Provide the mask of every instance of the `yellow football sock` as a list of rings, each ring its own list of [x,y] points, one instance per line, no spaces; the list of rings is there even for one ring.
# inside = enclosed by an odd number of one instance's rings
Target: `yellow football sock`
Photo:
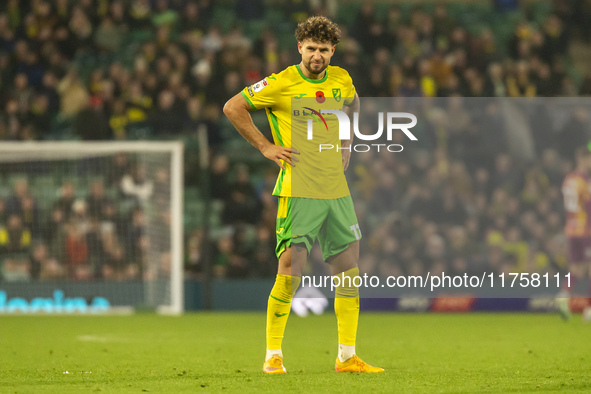
[[[340,285],[336,287],[334,307],[338,325],[338,332],[339,344],[351,346],[355,345],[359,313],[359,289],[353,285],[353,279],[359,275],[359,269],[355,267],[337,275],[340,279]]]
[[[267,344],[267,350],[281,349],[281,346],[286,324],[290,311],[292,298],[300,283],[301,278],[296,276],[278,274],[270,295],[268,300],[267,315],[266,340]]]

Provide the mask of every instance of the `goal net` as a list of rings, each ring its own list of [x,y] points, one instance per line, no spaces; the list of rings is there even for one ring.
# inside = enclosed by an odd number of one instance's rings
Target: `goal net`
[[[65,313],[102,313],[140,309],[155,310],[161,313],[181,313],[183,309],[182,294],[182,161],[182,144],[175,142],[35,142],[27,143],[0,143],[0,313],[60,312]]]

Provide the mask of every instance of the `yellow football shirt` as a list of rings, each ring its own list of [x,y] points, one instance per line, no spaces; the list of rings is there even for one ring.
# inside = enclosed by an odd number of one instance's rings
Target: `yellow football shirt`
[[[265,108],[276,145],[295,148],[300,152],[295,168],[285,164],[286,169],[280,171],[273,193],[275,196],[323,199],[332,199],[344,197],[350,194],[347,184],[342,163],[342,153],[336,149],[340,146],[338,122],[334,114],[320,114],[321,109],[334,109],[341,110],[345,104],[350,104],[355,95],[355,88],[347,71],[339,67],[329,65],[323,78],[318,80],[309,79],[303,74],[298,65],[289,67],[277,74],[273,74],[253,85],[246,87],[242,92],[243,97],[247,100],[253,110]],[[308,127],[311,127],[313,136],[309,139]],[[320,146],[326,147],[321,151]]]

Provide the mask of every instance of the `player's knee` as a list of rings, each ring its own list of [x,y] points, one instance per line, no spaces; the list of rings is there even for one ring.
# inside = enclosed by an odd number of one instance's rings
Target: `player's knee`
[[[358,267],[359,255],[359,245],[358,241],[350,244],[346,249],[339,253],[328,258],[327,261],[330,265],[332,274],[337,274]]]
[[[280,259],[279,262],[279,266],[280,270],[289,270],[292,268],[291,259],[289,258],[285,258],[287,259]]]
[[[296,276],[300,276],[306,262],[307,258],[307,247],[303,244],[296,244],[287,248],[285,252],[280,256],[279,263],[279,268],[278,273],[288,275]]]

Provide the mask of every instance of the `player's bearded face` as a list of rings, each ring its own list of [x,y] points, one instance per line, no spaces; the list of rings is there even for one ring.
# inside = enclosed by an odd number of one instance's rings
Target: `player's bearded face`
[[[301,43],[299,43],[299,50],[302,55],[303,64],[311,74],[319,74],[323,72],[330,63],[330,60],[334,52],[335,47],[329,43],[318,43],[311,40],[305,40]]]

